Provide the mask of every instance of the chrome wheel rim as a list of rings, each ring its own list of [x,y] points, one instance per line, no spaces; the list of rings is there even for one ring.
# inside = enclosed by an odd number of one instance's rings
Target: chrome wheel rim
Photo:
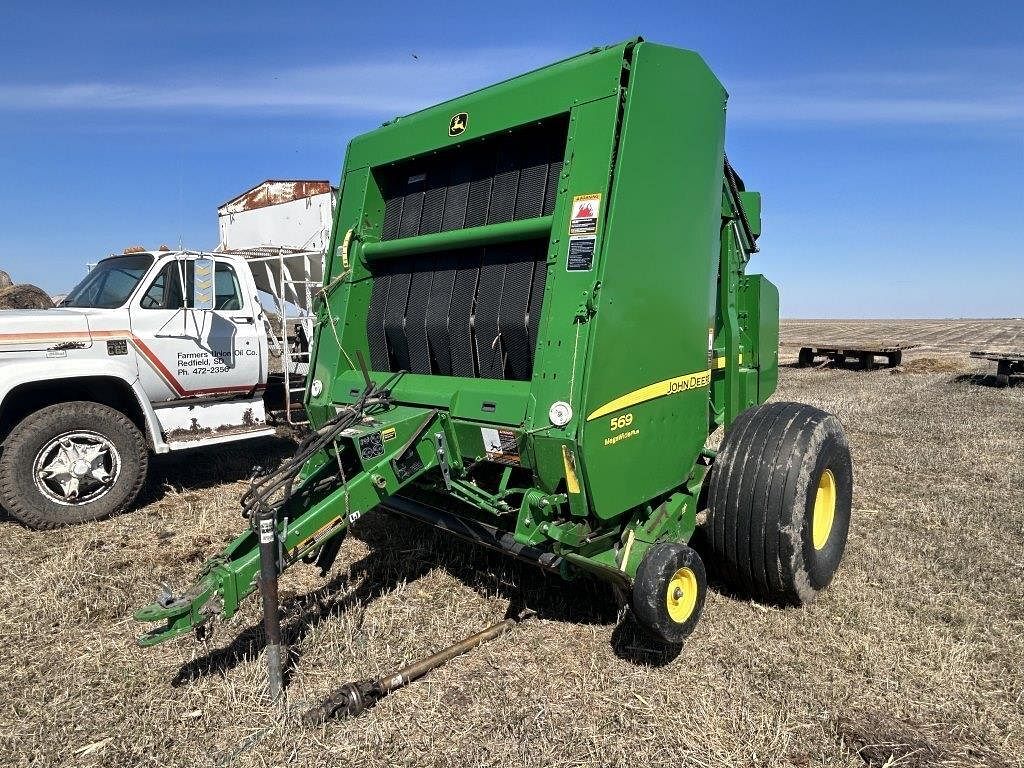
[[[96,432],[85,430],[78,430],[63,433],[51,439],[38,452],[32,466],[33,479],[38,490],[49,500],[62,505],[75,506],[95,501],[110,491],[119,477],[121,466],[119,453],[109,439]]]

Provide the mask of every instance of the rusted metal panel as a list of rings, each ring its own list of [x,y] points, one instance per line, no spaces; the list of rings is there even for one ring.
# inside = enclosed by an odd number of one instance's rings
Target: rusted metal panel
[[[330,182],[326,180],[267,180],[218,207],[219,215],[238,213],[332,192]]]
[[[296,251],[322,251],[326,249],[332,222],[335,197],[328,184],[326,192],[232,212],[233,203],[218,210],[220,241],[218,250],[236,251],[269,248]]]

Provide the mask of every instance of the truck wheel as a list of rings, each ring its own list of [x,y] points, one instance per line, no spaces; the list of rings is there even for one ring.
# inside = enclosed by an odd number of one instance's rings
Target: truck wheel
[[[723,579],[733,588],[770,603],[796,605],[806,603],[830,583],[843,556],[850,522],[853,474],[848,444],[837,417],[813,407],[797,403],[778,402],[747,409],[734,421],[713,464],[708,491],[707,537]]]
[[[651,546],[638,568],[632,591],[631,609],[639,624],[661,641],[672,644],[681,643],[692,632],[700,617],[705,601],[707,581],[705,569],[699,555],[687,545],[681,543],[663,542]]]
[[[134,501],[145,479],[148,465],[148,449],[142,434],[127,416],[108,406],[91,402],[77,401],[52,405],[33,413],[17,424],[8,437],[0,455],[0,501],[7,512],[31,528],[46,529],[105,517],[122,511]]]

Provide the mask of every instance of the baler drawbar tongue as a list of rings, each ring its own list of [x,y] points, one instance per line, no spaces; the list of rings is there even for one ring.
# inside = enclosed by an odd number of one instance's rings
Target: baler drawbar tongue
[[[175,596],[166,586],[158,599],[136,612],[135,619],[141,622],[164,621],[165,625],[139,636],[139,645],[152,646],[196,630],[202,640],[209,622],[218,615],[226,619],[236,613],[239,603],[270,575],[279,573],[301,558],[336,551],[334,544],[354,520],[438,464],[436,437],[428,432],[437,419],[437,410],[391,405],[386,389],[370,385],[354,405],[339,407],[337,414],[303,442],[292,457],[274,471],[254,481],[242,500],[244,513],[251,525],[219,555],[208,561],[195,585],[182,596]],[[272,569],[261,577],[261,544],[268,544]]]

